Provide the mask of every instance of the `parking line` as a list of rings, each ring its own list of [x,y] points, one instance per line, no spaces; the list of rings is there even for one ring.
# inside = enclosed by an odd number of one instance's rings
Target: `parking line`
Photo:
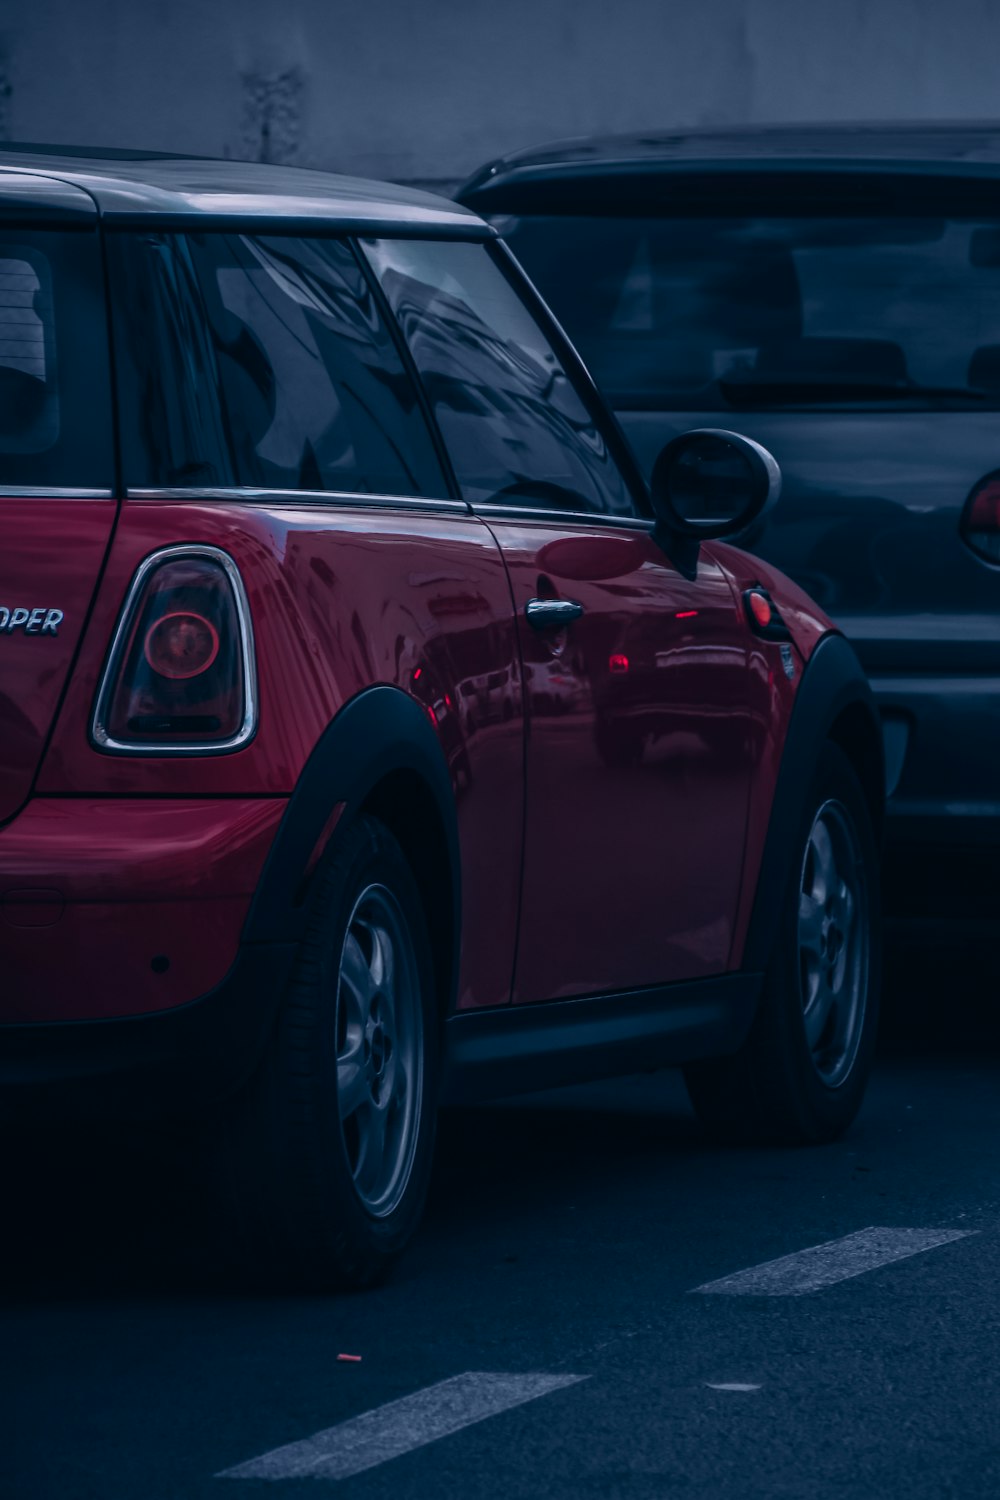
[[[968,1236],[976,1231],[953,1230],[934,1228],[892,1228],[872,1226],[838,1239],[796,1252],[694,1288],[695,1293],[767,1296],[796,1296],[808,1293]]]
[[[307,1438],[278,1448],[214,1476],[227,1479],[286,1480],[296,1478],[346,1479],[498,1414],[584,1380],[586,1376],[536,1373],[520,1374],[467,1372],[372,1410]]]

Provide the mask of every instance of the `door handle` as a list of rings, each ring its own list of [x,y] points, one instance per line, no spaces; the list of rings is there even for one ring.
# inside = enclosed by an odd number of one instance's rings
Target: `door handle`
[[[525,606],[525,613],[528,624],[537,631],[544,631],[561,629],[581,617],[584,612],[582,604],[572,600],[532,598]]]

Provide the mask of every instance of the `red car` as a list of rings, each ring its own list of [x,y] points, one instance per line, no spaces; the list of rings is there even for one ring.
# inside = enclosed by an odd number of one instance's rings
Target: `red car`
[[[5,148],[0,159],[0,935],[0,1075],[7,1114],[38,1108],[198,1118],[250,1267],[305,1285],[362,1284],[378,1275],[413,1234],[426,1193],[437,1104],[681,1063],[699,1115],[721,1133],[815,1142],[842,1132],[858,1110],[870,1065],[878,1006],[877,848],[884,788],[880,727],[851,648],[796,586],[718,539],[742,531],[774,499],[780,476],[766,451],[733,433],[691,432],[665,448],[649,487],[571,346],[494,232],[471,212],[420,193],[300,171],[205,161]]]

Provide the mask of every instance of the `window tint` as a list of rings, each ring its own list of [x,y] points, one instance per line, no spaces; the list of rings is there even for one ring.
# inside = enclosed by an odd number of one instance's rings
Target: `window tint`
[[[122,340],[135,391],[124,434],[128,483],[133,485],[236,486],[274,489],[444,496],[448,495],[417,396],[349,244],[333,240],[219,234],[141,236],[119,245],[125,313]]]
[[[770,405],[890,404],[929,407],[987,409],[1000,407],[1000,222],[914,214],[871,218],[856,215],[663,218],[528,217],[501,221],[503,232],[576,342],[598,381],[621,409],[653,405],[681,410],[717,410]]]
[[[363,241],[424,380],[464,497],[469,501],[551,505],[562,510],[630,514],[632,498],[598,426],[538,324],[486,246],[478,243],[395,240]]]
[[[98,239],[92,231],[0,230],[0,485],[51,488],[109,488],[112,483],[107,337]]]

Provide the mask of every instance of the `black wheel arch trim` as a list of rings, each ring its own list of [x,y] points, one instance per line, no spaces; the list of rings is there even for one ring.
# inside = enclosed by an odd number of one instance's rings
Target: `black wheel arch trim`
[[[865,726],[865,743],[873,762],[862,775],[872,811],[876,834],[880,838],[885,799],[885,768],[880,716],[868,680],[849,642],[837,632],[822,637],[808,661],[793,705],[775,791],[741,966],[742,970],[766,971],[780,918],[781,900],[794,851],[803,806],[822,746],[831,738],[837,741],[836,728],[849,715]]]
[[[460,927],[460,856],[455,797],[447,761],[425,710],[400,688],[378,684],[359,693],[342,707],[320,737],[300,775],[272,845],[246,920],[242,939],[247,943],[298,942],[303,932],[309,905],[304,881],[325,830],[339,805],[344,810],[331,835],[331,843],[363,806],[367,797],[390,775],[401,772],[415,772],[431,796],[443,829],[451,877],[452,930],[457,949]]]

